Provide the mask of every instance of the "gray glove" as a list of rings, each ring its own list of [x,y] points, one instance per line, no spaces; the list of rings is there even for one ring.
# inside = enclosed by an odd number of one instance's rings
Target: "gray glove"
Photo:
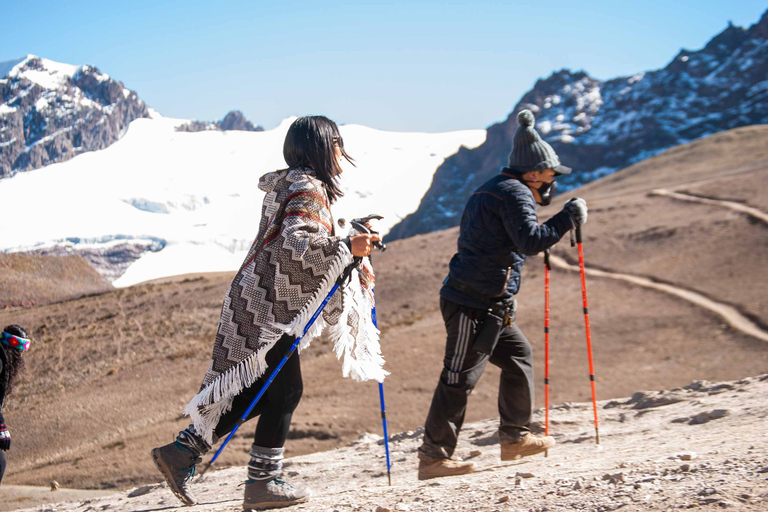
[[[564,210],[568,212],[576,225],[584,225],[587,221],[588,211],[586,201],[578,197],[574,197],[565,204]]]

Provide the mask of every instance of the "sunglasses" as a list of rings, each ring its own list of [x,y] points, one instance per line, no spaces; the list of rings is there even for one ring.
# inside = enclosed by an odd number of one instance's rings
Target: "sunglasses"
[[[341,148],[343,148],[343,139],[340,137],[334,137],[333,136],[332,141],[334,145],[338,145]]]
[[[3,331],[2,334],[2,342],[10,347],[18,349],[22,351],[26,351],[29,349],[30,341],[29,339],[24,338],[13,335]]]

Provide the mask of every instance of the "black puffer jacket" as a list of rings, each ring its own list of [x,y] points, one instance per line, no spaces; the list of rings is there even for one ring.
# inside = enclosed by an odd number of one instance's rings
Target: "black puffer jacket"
[[[533,193],[516,175],[502,172],[482,185],[470,198],[462,216],[457,252],[451,260],[449,268],[451,277],[470,287],[480,295],[493,302],[509,299],[518,292],[521,280],[520,274],[527,255],[534,255],[550,247],[560,240],[572,227],[570,214],[563,210],[539,226]],[[469,307],[482,308],[483,304],[474,298],[448,285],[444,285],[440,294],[447,299]]]

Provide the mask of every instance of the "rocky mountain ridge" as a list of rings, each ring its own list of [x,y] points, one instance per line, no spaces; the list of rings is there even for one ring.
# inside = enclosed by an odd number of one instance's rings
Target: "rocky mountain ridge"
[[[265,131],[261,125],[255,125],[247,119],[241,111],[237,110],[232,110],[226,114],[224,118],[215,122],[195,120],[179,125],[175,130],[183,132],[195,132],[211,130],[230,131],[230,130],[249,131]]]
[[[136,93],[93,66],[77,66],[59,63],[32,55],[23,58],[0,63],[0,179],[9,177],[18,172],[36,169],[52,163],[65,161],[81,153],[105,148],[120,138],[133,119],[149,117],[149,109]]]
[[[584,71],[561,70],[538,82],[517,103],[505,121],[489,126],[486,142],[474,150],[462,148],[437,169],[432,184],[417,210],[394,227],[387,238],[392,240],[447,228],[458,225],[466,200],[473,191],[505,165],[517,127],[516,114],[523,108],[531,109],[536,115],[536,127],[544,139],[552,145],[565,164],[574,168],[575,172],[558,180],[561,192],[604,176],[672,147],[721,131],[741,126],[768,123],[768,10],[757,23],[746,29],[731,24],[699,51],[681,50],[667,66],[661,69],[603,81],[593,78]]]
[[[264,132],[264,127],[260,125],[255,125],[249,121],[241,111],[237,110],[230,110],[220,121],[190,121],[176,127],[176,131],[181,132],[203,132],[209,130],[220,130],[224,132],[232,130],[238,130],[246,132]]]

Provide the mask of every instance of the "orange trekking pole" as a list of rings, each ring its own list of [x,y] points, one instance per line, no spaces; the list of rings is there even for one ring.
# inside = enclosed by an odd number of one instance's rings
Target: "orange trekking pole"
[[[545,396],[545,436],[549,436],[549,332],[550,310],[550,305],[549,301],[550,295],[550,273],[551,269],[550,262],[550,250],[546,249],[544,253],[545,275],[545,312],[544,327],[545,349],[545,376],[544,380]],[[548,457],[548,451],[545,451],[545,457]]]
[[[583,303],[583,308],[585,321],[586,337],[588,355],[590,380],[593,406],[596,436],[596,444],[600,446],[599,436],[597,406],[596,403],[596,391],[595,376],[592,353],[591,336],[585,274],[585,269],[582,242],[582,232],[581,225],[577,225],[575,229],[576,237],[576,242],[578,246],[579,263],[581,279]],[[571,243],[573,247],[573,237]]]

